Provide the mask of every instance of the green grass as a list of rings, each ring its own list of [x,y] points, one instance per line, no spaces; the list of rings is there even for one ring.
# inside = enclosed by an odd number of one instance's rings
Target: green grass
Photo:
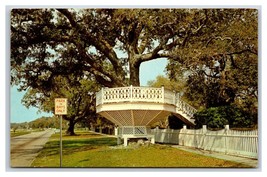
[[[30,131],[18,131],[16,132],[10,132],[10,136],[13,137],[19,136],[31,133]]]
[[[10,131],[10,137],[14,137],[23,135],[33,133],[31,132],[35,132],[44,131],[41,129],[33,129],[29,130],[25,129],[18,129],[20,130],[16,130],[14,133],[14,131]]]
[[[63,162],[62,160],[63,167],[139,167],[228,167],[232,168],[241,167],[249,167],[244,165],[233,162],[218,159],[184,151],[179,149],[164,145],[154,145],[137,147],[117,148],[116,139],[88,133],[79,133],[79,136],[63,136]],[[32,167],[59,167],[59,158],[60,160],[59,151],[59,134],[54,134],[44,148],[32,164]]]

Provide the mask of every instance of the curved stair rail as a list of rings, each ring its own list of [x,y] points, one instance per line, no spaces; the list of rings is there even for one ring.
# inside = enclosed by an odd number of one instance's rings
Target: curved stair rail
[[[177,113],[182,112],[182,113],[187,115],[188,117],[188,118],[192,119],[194,115],[197,111],[197,109],[196,109],[192,106],[186,102],[181,99],[178,93],[176,96],[176,111]]]

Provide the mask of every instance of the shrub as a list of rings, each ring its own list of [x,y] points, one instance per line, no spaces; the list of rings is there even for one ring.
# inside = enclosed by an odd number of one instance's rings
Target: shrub
[[[206,125],[211,128],[223,128],[225,124],[226,125],[230,125],[230,127],[240,128],[241,127],[249,127],[253,126],[253,117],[252,117],[247,113],[243,111],[239,108],[235,106],[231,105],[227,106],[212,107],[202,110],[194,114],[195,121],[196,125],[196,128],[200,128],[203,126],[201,125]]]

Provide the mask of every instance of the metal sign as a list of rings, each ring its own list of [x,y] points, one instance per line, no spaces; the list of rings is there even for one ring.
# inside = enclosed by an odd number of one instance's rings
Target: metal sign
[[[55,101],[55,115],[61,115],[60,118],[60,167],[62,167],[62,150],[63,146],[62,141],[62,115],[66,115],[67,113],[67,99],[65,98],[56,98]]]
[[[56,98],[55,101],[55,114],[58,115],[66,115],[67,113],[67,99],[65,98]]]

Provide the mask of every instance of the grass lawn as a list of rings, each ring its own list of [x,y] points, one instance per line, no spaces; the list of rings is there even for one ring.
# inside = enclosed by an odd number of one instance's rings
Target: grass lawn
[[[18,130],[14,132],[15,131],[10,131],[10,137],[14,137],[23,135],[33,133],[31,132],[35,132],[44,131],[40,129],[33,129],[29,130],[23,129],[19,129],[21,130]]]
[[[14,137],[23,135],[31,133],[30,131],[19,131],[13,132],[14,131],[10,132],[10,137]]]
[[[218,167],[226,167],[230,168],[245,167],[249,167],[244,165],[233,162],[223,160],[188,152],[165,145],[161,145],[157,144],[153,145],[137,147],[132,146],[128,147],[117,146],[116,140],[117,139],[89,133],[79,132],[77,136],[63,136],[63,156],[62,167],[108,167],[106,168],[114,167]],[[50,139],[38,156],[32,164],[32,167],[59,167],[59,135],[55,134]]]

